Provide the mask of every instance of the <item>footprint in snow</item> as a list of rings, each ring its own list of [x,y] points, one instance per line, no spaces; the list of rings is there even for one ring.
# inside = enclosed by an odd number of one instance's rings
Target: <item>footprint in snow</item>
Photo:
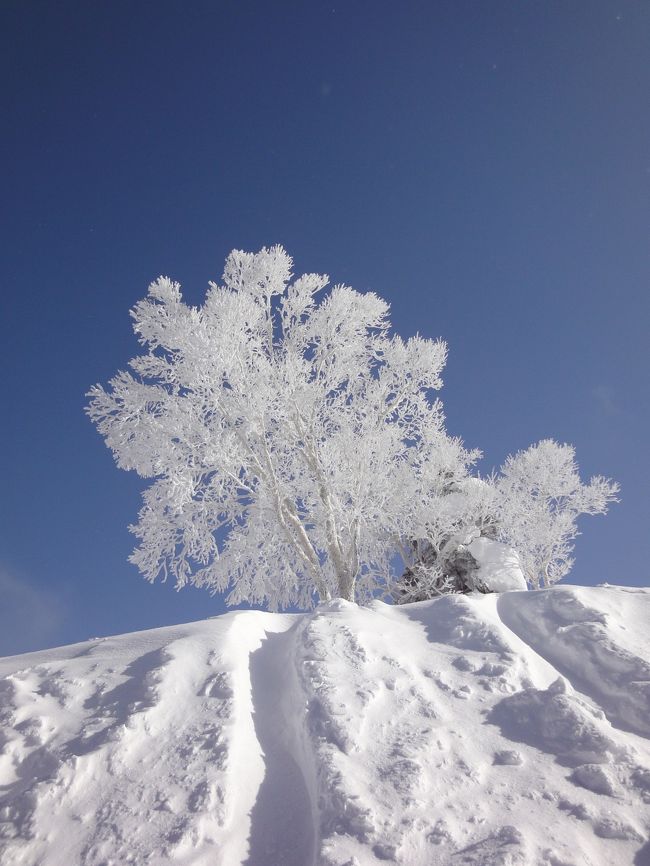
[[[582,803],[574,803],[564,797],[558,801],[558,808],[569,815],[582,821],[587,820],[591,820],[593,816],[592,812],[586,804]]]
[[[383,779],[389,783],[399,794],[410,795],[417,788],[420,783],[422,775],[422,767],[420,763],[411,759],[405,758],[393,763],[381,773]]]
[[[477,670],[470,660],[465,656],[459,656],[453,660],[452,664],[459,670],[465,672],[470,672],[474,673]]]
[[[623,820],[612,816],[605,816],[597,820],[594,826],[594,831],[596,835],[602,838],[634,841],[639,842],[645,841],[644,837],[631,825]]]
[[[234,694],[230,681],[229,675],[224,670],[208,678],[199,691],[199,696],[221,699],[223,700],[232,698]]]
[[[614,783],[611,777],[603,766],[599,764],[585,764],[575,768],[569,778],[575,784],[593,792],[599,794],[614,796],[615,792],[615,788]]]
[[[471,689],[468,685],[464,685],[459,688],[453,691],[453,696],[459,699],[465,700],[469,698],[471,694]]]
[[[426,838],[429,843],[437,846],[442,845],[454,845],[454,840],[449,828],[448,823],[443,819],[438,819],[435,825],[427,835]]]
[[[501,750],[494,753],[493,760],[493,765],[516,766],[523,764],[523,758],[520,752],[516,750]]]
[[[475,866],[502,866],[506,863],[510,866],[526,866],[529,862],[524,846],[524,840],[522,834],[516,827],[507,825],[502,827],[491,835],[474,843],[459,851],[454,856],[454,863],[471,864]]]

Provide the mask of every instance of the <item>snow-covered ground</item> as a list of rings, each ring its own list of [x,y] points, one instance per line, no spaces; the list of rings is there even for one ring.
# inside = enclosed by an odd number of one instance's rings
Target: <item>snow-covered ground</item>
[[[650,864],[650,589],[556,587],[547,591],[481,596],[456,596],[400,607],[375,603],[367,609],[339,601],[302,616],[238,611],[202,622],[91,641],[49,651],[0,659],[0,862],[5,866],[121,866],[125,864],[194,864],[204,866],[362,866],[397,863],[407,866],[518,864],[618,866]]]

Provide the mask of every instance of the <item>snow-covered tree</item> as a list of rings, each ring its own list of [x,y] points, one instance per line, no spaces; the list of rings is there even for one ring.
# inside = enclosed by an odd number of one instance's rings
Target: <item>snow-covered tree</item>
[[[179,588],[189,581],[216,591],[230,590],[228,601],[268,602],[272,608],[294,604],[305,607],[335,595],[351,600],[366,597],[395,578],[396,552],[408,550],[412,538],[426,538],[435,543],[458,521],[449,511],[448,491],[463,481],[478,452],[467,452],[460,441],[445,434],[442,406],[431,394],[440,387],[446,344],[417,336],[405,341],[389,332],[388,305],[376,295],[337,285],[318,302],[316,295],[327,286],[328,277],[312,274],[291,281],[291,259],[280,246],[253,254],[235,251],[227,259],[222,286],[211,284],[204,304],[199,309],[183,304],[179,284],[162,277],[150,285],[148,296],[133,309],[134,330],[147,351],[130,362],[131,372],[119,372],[107,388],[93,386],[88,410],[120,467],[155,480],[145,492],[138,523],[131,528],[140,542],[131,558],[149,581],[172,574]]]
[[[574,538],[579,534],[576,521],[581,514],[604,514],[610,502],[615,501],[619,488],[617,484],[601,476],[595,476],[585,485],[580,479],[573,446],[546,439],[507,459],[494,481],[496,489],[496,513],[497,537],[515,549],[519,555],[526,578],[532,587],[549,586],[563,578],[569,571],[573,563],[571,556]]]
[[[564,577],[572,567],[573,542],[578,533],[577,520],[580,515],[605,513],[610,502],[615,501],[619,488],[617,484],[601,476],[593,477],[586,485],[580,481],[574,447],[548,439],[508,458],[499,472],[485,479],[467,478],[452,486],[438,504],[438,511],[427,523],[428,536],[412,542],[409,565],[393,589],[393,597],[400,603],[420,600],[448,592],[492,591],[498,586],[516,588],[518,571],[532,588],[552,585]]]

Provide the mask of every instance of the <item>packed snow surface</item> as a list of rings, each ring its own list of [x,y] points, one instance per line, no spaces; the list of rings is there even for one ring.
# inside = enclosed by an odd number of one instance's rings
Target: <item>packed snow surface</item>
[[[650,589],[556,587],[546,591],[447,597],[411,605],[362,607],[339,601],[300,616],[237,611],[208,621],[87,642],[49,651],[0,659],[0,860],[3,866],[122,866],[128,864],[219,866],[349,866],[465,864],[592,866],[650,864]]]

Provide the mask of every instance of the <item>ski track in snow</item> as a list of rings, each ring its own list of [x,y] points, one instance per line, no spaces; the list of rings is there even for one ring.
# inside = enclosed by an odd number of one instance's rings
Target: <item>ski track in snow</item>
[[[301,723],[300,698],[293,660],[294,626],[290,630],[267,635],[259,649],[252,654],[250,667],[255,730],[264,756],[265,772],[251,815],[250,852],[245,866],[264,866],[275,862],[293,866],[312,866],[316,861],[316,831],[312,804],[313,789],[304,771],[303,732]]]
[[[615,588],[556,587],[547,591],[447,597],[397,608],[376,602],[365,609],[339,600],[302,616],[240,611],[202,622],[106,639],[0,660],[0,861],[3,866],[121,866],[127,864],[222,866],[457,866],[603,866],[650,866],[650,634],[650,591]]]

